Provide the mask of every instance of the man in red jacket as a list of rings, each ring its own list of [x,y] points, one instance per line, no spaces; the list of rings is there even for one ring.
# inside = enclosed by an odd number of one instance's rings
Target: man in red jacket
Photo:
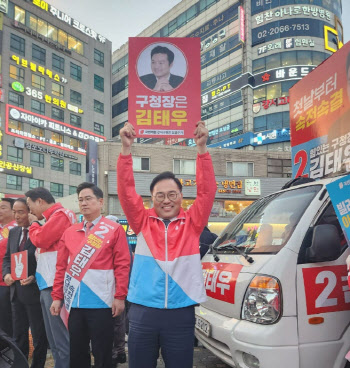
[[[92,183],[81,183],[77,189],[80,210],[84,217],[84,222],[76,224],[65,231],[59,243],[58,255],[55,278],[52,295],[53,301],[50,312],[54,315],[59,315],[62,309],[63,316],[69,313],[68,326],[70,338],[70,356],[72,368],[90,368],[89,343],[91,343],[96,368],[112,368],[113,317],[121,314],[125,307],[124,303],[128,288],[130,261],[130,256],[125,232],[121,225],[102,216],[101,211],[103,204],[103,191]],[[65,303],[62,307],[63,298]]]
[[[13,211],[12,210],[14,202],[14,199],[10,198],[3,198],[0,202],[0,311],[0,328],[8,335],[12,338],[12,318],[10,298],[10,289],[8,285],[2,280],[2,275],[3,259],[6,253],[9,230],[17,225],[14,219]]]
[[[29,236],[32,242],[37,248],[37,255],[38,253],[36,276],[37,283],[40,290],[40,299],[44,320],[46,333],[55,363],[55,368],[69,368],[69,337],[68,332],[60,316],[52,316],[50,312],[50,307],[52,303],[51,293],[55,274],[57,257],[58,243],[64,231],[77,221],[73,212],[62,207],[61,203],[56,203],[51,193],[45,188],[39,187],[26,192],[27,202],[31,212],[29,219],[31,225],[29,229]],[[45,219],[45,223],[42,227],[38,220],[42,220]]]

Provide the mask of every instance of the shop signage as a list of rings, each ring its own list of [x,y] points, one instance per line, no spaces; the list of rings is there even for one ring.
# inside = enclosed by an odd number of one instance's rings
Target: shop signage
[[[96,32],[90,28],[84,25],[77,20],[64,13],[53,6],[42,0],[32,0],[32,3],[43,10],[51,13],[51,15],[73,27],[79,31],[92,38],[104,44],[106,42],[106,38]]]
[[[272,99],[266,100],[253,104],[253,112],[255,113],[259,113],[262,106],[266,111],[269,107],[273,106],[277,106],[290,104],[289,103],[289,96],[282,96],[284,97],[280,97]]]
[[[260,25],[272,21],[292,16],[300,15],[305,16],[317,18],[324,20],[331,21],[331,13],[325,9],[315,6],[303,5],[305,6],[289,6],[266,11],[255,16],[255,25]]]
[[[0,88],[0,102],[4,102],[5,90],[2,88]]]
[[[281,81],[300,79],[309,74],[316,66],[291,66],[287,67],[277,68],[265,71],[255,75],[254,76],[255,81],[254,88],[264,85]]]
[[[25,146],[26,149],[37,152],[41,153],[45,153],[62,158],[67,158],[75,160],[78,160],[78,158],[72,155],[65,153],[62,151],[56,150],[49,147],[43,147],[32,143],[26,142],[24,146]]]
[[[0,12],[2,12],[6,14],[7,14],[8,10],[8,0],[1,0],[0,3]]]
[[[258,46],[257,54],[259,55],[278,49],[282,49],[282,45],[285,49],[290,49],[296,47],[313,47],[315,46],[315,42],[313,39],[309,38],[286,38],[286,39],[274,42],[271,42],[262,46]]]
[[[66,143],[47,138],[44,136],[37,136],[29,131],[24,131],[17,129],[9,128],[9,120],[14,120],[20,122],[29,124],[32,126],[38,127],[44,130],[48,130],[68,137],[87,142],[91,140],[98,142],[105,141],[105,137],[72,126],[26,110],[6,104],[6,133],[15,136],[43,144],[56,147],[73,152],[73,153],[86,154],[86,147],[76,147]]]
[[[43,75],[43,76],[47,76],[51,79],[55,80],[56,82],[67,83],[68,81],[67,79],[61,76],[49,69],[42,66],[29,61],[29,63],[27,59],[22,58],[19,56],[13,54],[11,57],[12,60],[16,62],[17,65],[21,65],[22,67],[27,68],[29,67],[33,72],[37,72]]]
[[[225,37],[226,35],[226,28],[224,28],[219,31],[204,41],[201,42],[201,51],[205,50],[214,45],[221,39]]]
[[[17,163],[13,163],[8,161],[2,160],[0,160],[0,169],[3,169],[4,172],[12,174],[21,174],[21,176],[33,177],[33,168],[30,166],[22,165]]]
[[[240,42],[245,43],[245,14],[243,5],[238,7],[239,26],[239,38]]]
[[[243,184],[242,180],[232,180],[226,179],[219,182],[219,181],[216,182],[218,190],[218,193],[241,193],[242,188]],[[196,186],[196,180],[190,179],[185,179],[179,178],[180,183],[183,187],[190,186]]]
[[[0,129],[0,158],[2,157],[3,151],[3,133]]]
[[[14,81],[11,85],[13,90],[17,91],[18,92],[22,92],[24,91],[24,87],[20,82],[16,81]]]
[[[261,194],[261,188],[260,179],[245,179],[245,195],[249,195],[260,196]]]
[[[324,35],[325,49],[334,53],[335,52],[343,46],[343,44],[341,40],[339,39],[338,32],[337,30],[325,25],[324,28]],[[334,46],[334,40],[336,40],[337,44],[336,43],[337,47],[336,49],[330,45],[329,40],[331,39],[333,43]]]

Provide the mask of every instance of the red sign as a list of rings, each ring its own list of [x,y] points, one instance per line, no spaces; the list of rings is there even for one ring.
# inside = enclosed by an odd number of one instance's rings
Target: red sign
[[[350,60],[350,41],[290,89],[290,115],[293,176],[303,176],[317,179],[340,171],[345,164],[350,169],[350,127],[349,123],[350,113]]]
[[[177,138],[188,138],[193,137],[196,123],[201,119],[201,97],[200,38],[129,38],[129,80],[128,103],[128,120],[135,128],[137,137],[144,138],[164,138],[168,137]]]
[[[245,41],[245,14],[243,6],[239,6],[239,37],[240,41],[244,43]]]
[[[303,268],[303,275],[306,300],[307,312],[308,315],[324,313],[350,310],[350,293],[349,286],[347,282],[347,272],[346,265],[338,265],[338,266]]]
[[[14,253],[11,254],[11,276],[13,280],[20,280],[28,278],[28,252],[26,249],[25,251]]]
[[[240,272],[243,266],[242,265],[226,263],[204,262],[202,265],[206,292],[209,297],[229,303],[234,304],[235,300],[235,288],[237,279]]]

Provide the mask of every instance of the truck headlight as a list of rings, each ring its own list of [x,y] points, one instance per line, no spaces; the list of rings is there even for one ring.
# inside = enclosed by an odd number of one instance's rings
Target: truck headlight
[[[281,304],[282,296],[279,280],[273,277],[260,275],[253,278],[246,292],[242,308],[242,319],[244,319],[255,323],[266,324],[274,324],[280,317],[282,308]]]

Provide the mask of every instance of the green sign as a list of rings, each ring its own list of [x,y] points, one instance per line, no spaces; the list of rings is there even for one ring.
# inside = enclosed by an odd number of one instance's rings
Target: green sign
[[[14,82],[13,82],[11,86],[12,86],[13,90],[17,91],[18,92],[24,92],[24,87],[20,82],[16,81]]]

